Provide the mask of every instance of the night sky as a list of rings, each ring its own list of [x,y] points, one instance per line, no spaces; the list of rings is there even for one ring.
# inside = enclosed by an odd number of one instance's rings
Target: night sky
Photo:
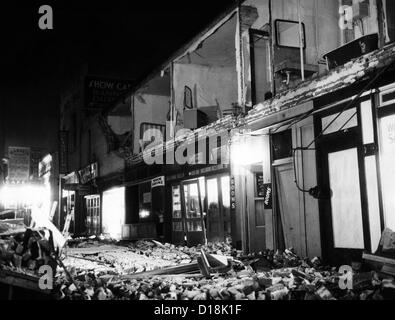
[[[94,67],[95,73],[104,76],[132,79],[139,79],[166,60],[170,54],[201,30],[228,6],[233,0],[200,0],[136,1],[70,1],[17,1],[2,3],[0,25],[1,39],[0,68],[1,72],[0,99],[0,134],[12,144],[50,148],[55,144],[56,129],[58,124],[59,94],[67,82],[83,63],[87,62]],[[39,15],[38,10],[40,6],[46,4],[51,5],[54,13],[54,30],[41,30],[38,26]]]

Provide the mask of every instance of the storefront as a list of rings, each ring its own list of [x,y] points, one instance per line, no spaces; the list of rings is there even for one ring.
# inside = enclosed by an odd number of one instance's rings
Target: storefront
[[[134,182],[126,183],[126,217],[125,224],[123,227],[123,238],[131,240],[147,238],[154,238],[163,239],[164,235],[164,206],[165,200],[164,196],[165,190],[165,180],[164,176],[158,176]]]
[[[235,180],[237,222],[241,232],[239,236],[244,252],[258,252],[266,249],[281,250],[292,247],[300,256],[320,256],[321,252],[318,201],[303,191],[307,186],[312,187],[316,186],[315,150],[300,150],[294,153],[306,143],[314,139],[314,126],[313,117],[305,115],[313,111],[313,102],[306,102],[287,110],[267,115],[248,122],[245,126],[234,130],[231,145],[232,173]]]
[[[117,187],[104,191],[102,195],[102,230],[103,234],[108,236],[114,239],[120,240],[122,237],[122,229],[125,222],[125,187]]]
[[[97,164],[92,164],[85,169],[71,173],[61,178],[61,191],[59,223],[60,230],[77,236],[88,235],[97,235],[101,233],[100,205],[101,207],[99,191],[95,183],[95,180],[98,176],[98,171]]]
[[[97,161],[86,167],[78,172],[79,178],[80,183],[84,186],[86,191],[84,197],[84,205],[83,203],[85,214],[85,228],[87,235],[99,235],[101,232],[101,198],[96,185],[95,182],[99,175],[99,170]]]
[[[374,84],[373,89],[362,93],[360,98],[349,97],[342,101],[332,103],[329,109],[322,105],[323,100],[315,102],[318,107],[325,110],[315,117],[315,131],[322,134],[317,143],[317,164],[321,169],[318,173],[318,181],[321,194],[320,209],[323,251],[324,256],[331,262],[336,263],[340,261],[348,262],[352,259],[361,260],[362,250],[373,254],[377,250],[381,234],[385,227],[394,229],[394,215],[393,184],[394,172],[393,165],[394,157],[393,136],[395,120],[395,84],[385,85],[379,88]]]
[[[208,242],[225,241],[231,241],[232,237],[233,224],[231,210],[231,196],[230,171],[228,165],[218,165],[188,172],[187,174],[169,175],[167,178],[171,200],[171,220],[172,242],[176,244],[184,244],[191,246]]]

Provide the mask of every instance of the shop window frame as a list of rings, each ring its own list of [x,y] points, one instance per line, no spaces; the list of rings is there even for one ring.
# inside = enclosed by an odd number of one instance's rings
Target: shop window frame
[[[379,88],[378,93],[372,103],[374,110],[373,114],[374,130],[375,141],[377,146],[376,158],[377,176],[378,180],[379,196],[380,213],[381,223],[381,230],[383,231],[385,228],[385,220],[384,203],[382,181],[382,174],[381,157],[382,159],[381,150],[381,138],[379,133],[380,127],[380,122],[382,118],[389,116],[395,115],[395,100],[385,103],[382,102],[382,97],[383,93],[395,91],[395,83]]]

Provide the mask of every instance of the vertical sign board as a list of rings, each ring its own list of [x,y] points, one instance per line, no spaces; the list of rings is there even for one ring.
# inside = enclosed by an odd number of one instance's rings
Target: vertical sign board
[[[30,148],[22,147],[9,147],[8,150],[9,160],[8,181],[13,182],[25,182],[29,180],[30,170]]]
[[[236,200],[235,183],[235,178],[232,174],[230,182],[230,187],[231,195],[230,193],[231,199],[231,208],[232,212],[235,212],[236,208]]]
[[[59,173],[62,174],[68,174],[68,131],[60,131],[59,136]]]
[[[264,209],[272,209],[272,187],[271,183],[267,183],[269,184],[263,184],[263,188],[264,202]]]

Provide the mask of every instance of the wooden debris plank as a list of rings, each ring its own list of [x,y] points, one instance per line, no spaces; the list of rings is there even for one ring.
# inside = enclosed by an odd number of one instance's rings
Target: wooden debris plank
[[[97,246],[84,248],[67,248],[67,254],[74,254],[72,255],[78,254],[91,255],[105,252],[116,251],[128,251],[128,249],[129,248],[112,245],[105,245],[97,247],[99,246]]]
[[[2,270],[1,272],[0,270],[0,283],[6,284],[7,285],[14,286],[30,290],[41,292],[46,294],[50,294],[52,292],[49,290],[43,290],[39,288],[38,284],[39,278],[31,275],[23,274],[18,272],[14,272],[6,270]]]
[[[382,263],[390,264],[394,264],[395,266],[395,259],[388,258],[380,256],[369,254],[363,253],[363,257],[361,257],[365,260],[377,262]]]
[[[67,257],[70,257],[76,259],[84,260],[92,262],[99,264],[106,265],[110,264],[105,262],[95,259],[85,258],[87,257],[82,257],[74,255],[72,255],[68,254]]]
[[[150,277],[160,275],[169,275],[186,274],[199,271],[199,268],[197,263],[191,263],[187,264],[183,264],[178,266],[170,267],[149,271],[132,274],[122,276],[122,278],[129,279],[133,279],[143,277]]]
[[[364,253],[363,254],[362,258],[369,263],[375,265],[376,271],[380,266],[381,268],[380,272],[384,274],[395,276],[395,259],[393,259],[376,255]]]
[[[11,231],[7,231],[7,232],[0,233],[0,237],[5,236],[11,236],[20,234],[25,232],[26,230],[26,228],[22,229],[19,229]]]
[[[155,240],[150,240],[159,247],[164,248],[166,248],[166,246],[159,242]]]

